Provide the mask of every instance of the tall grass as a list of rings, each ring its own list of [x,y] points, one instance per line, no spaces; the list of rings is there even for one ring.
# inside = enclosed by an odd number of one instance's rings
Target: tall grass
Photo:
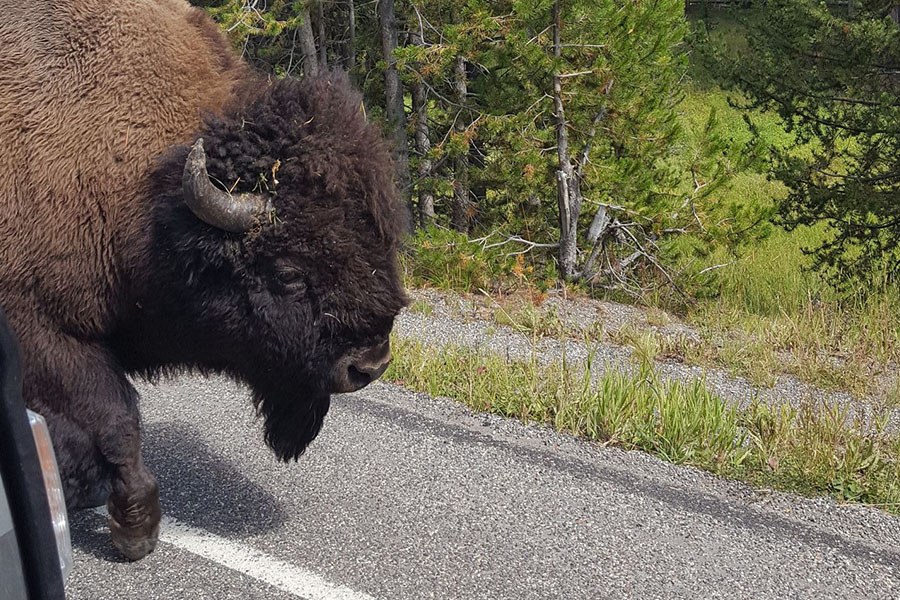
[[[693,465],[720,475],[767,486],[810,494],[826,494],[842,500],[875,504],[896,512],[900,506],[900,437],[884,432],[884,422],[865,423],[844,411],[809,400],[801,409],[757,403],[739,409],[715,395],[699,379],[690,383],[662,381],[646,361],[635,374],[612,370],[593,380],[589,363],[542,365],[535,359],[511,362],[496,354],[451,346],[439,348],[404,339],[394,339],[394,359],[385,377],[420,392],[454,398],[477,410],[529,421],[545,422],[560,430],[607,444],[649,452],[672,463]]]
[[[749,361],[774,363],[779,371],[795,375],[827,389],[841,389],[862,395],[874,391],[878,376],[893,371],[900,360],[900,291],[895,283],[875,278],[869,285],[850,293],[838,291],[820,274],[810,269],[810,260],[802,250],[819,242],[825,235],[823,227],[790,232],[777,231],[760,245],[735,260],[724,252],[707,258],[709,265],[731,258],[734,262],[716,271],[703,296],[688,312],[688,319],[698,326],[709,341],[725,336],[744,348],[759,351],[741,361],[740,357],[719,356],[721,362],[736,367],[740,375],[753,368]]]

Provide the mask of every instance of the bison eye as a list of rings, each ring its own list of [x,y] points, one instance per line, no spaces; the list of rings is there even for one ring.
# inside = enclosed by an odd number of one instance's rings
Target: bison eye
[[[275,270],[276,277],[280,283],[289,288],[294,289],[301,289],[305,287],[304,274],[298,269],[294,267],[285,265],[278,265]]]

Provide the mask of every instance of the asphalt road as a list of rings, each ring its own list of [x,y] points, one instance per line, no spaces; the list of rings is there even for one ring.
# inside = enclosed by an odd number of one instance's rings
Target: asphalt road
[[[359,393],[336,397],[323,432],[297,464],[278,464],[264,446],[246,392],[225,381],[187,378],[157,386],[142,385],[146,461],[159,478],[166,521],[161,544],[153,554],[138,563],[122,562],[109,542],[102,515],[90,511],[72,515],[76,563],[66,589],[71,600],[294,598],[341,600],[451,598],[455,599],[740,598],[900,598],[900,520],[877,510],[762,492],[688,468],[675,467],[640,453],[604,448],[550,432],[546,428],[472,414],[450,401],[427,398],[380,382]]]

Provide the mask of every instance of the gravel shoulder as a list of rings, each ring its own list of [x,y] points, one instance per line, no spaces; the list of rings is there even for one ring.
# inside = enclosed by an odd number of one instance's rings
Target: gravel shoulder
[[[636,368],[633,349],[604,341],[541,336],[522,333],[492,320],[493,309],[486,299],[432,290],[412,290],[410,294],[414,302],[430,307],[426,313],[408,309],[400,316],[395,326],[395,333],[401,337],[439,346],[455,345],[488,351],[514,359],[525,360],[535,357],[543,364],[565,359],[574,369],[590,363],[593,374],[597,376],[611,369],[630,371]],[[723,369],[688,365],[672,361],[654,361],[654,368],[664,380],[693,381],[700,378],[713,391],[727,401],[744,407],[755,399],[773,405],[790,405],[798,408],[811,403],[822,403],[845,410],[849,419],[858,419],[864,427],[872,424],[875,416],[884,413],[877,399],[869,397],[856,397],[848,393],[822,390],[791,376],[778,375],[774,386],[761,388]],[[551,297],[542,305],[541,310],[553,310],[568,330],[585,331],[600,324],[605,331],[616,331],[626,326],[649,330],[646,315],[636,308],[608,302],[566,300],[559,297]],[[687,325],[673,322],[659,329],[665,335],[696,335]],[[887,431],[900,432],[900,409],[895,408],[888,411]]]

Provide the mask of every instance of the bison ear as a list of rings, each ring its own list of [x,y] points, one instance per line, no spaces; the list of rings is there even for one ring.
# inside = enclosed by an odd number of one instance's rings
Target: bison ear
[[[256,194],[243,194],[235,195],[214,186],[209,177],[206,167],[206,157],[202,138],[199,138],[192,146],[185,163],[183,172],[182,187],[185,202],[197,217],[210,225],[229,232],[245,232],[261,221],[261,217],[273,210],[271,201],[262,195]]]

